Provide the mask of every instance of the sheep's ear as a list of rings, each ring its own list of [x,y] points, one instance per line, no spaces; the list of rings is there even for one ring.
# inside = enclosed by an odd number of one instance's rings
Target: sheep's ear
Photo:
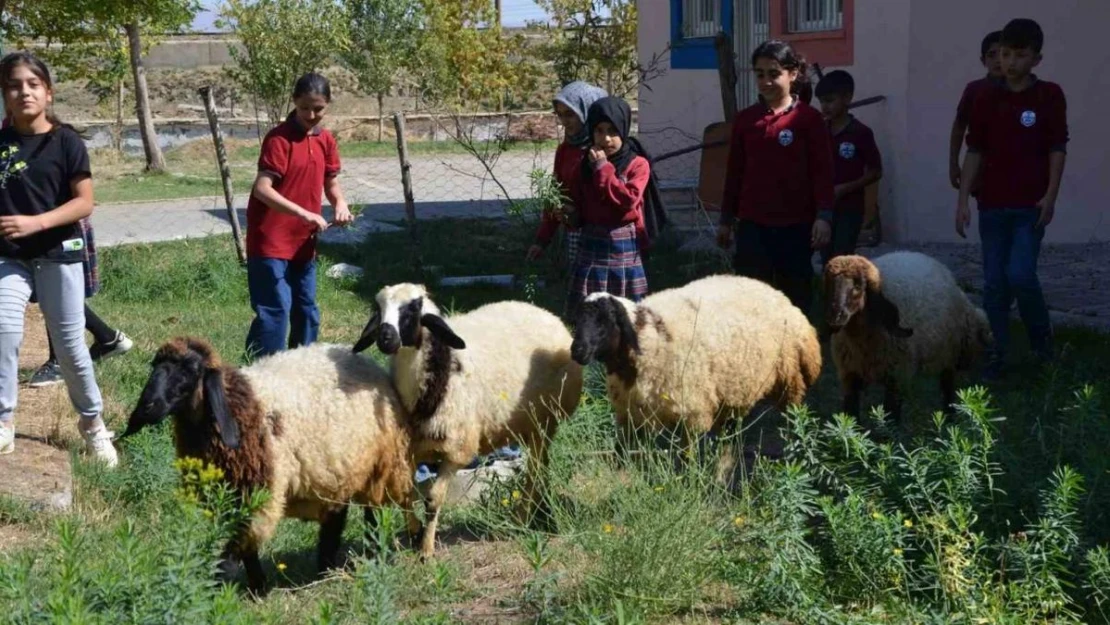
[[[868,316],[871,321],[877,323],[887,330],[892,336],[900,338],[910,338],[913,334],[913,329],[901,327],[900,318],[900,313],[896,305],[886,298],[879,289],[869,288],[867,294],[867,302],[866,307]]]
[[[458,350],[465,349],[466,345],[462,338],[457,335],[442,318],[436,315],[428,313],[421,316],[421,325],[429,330],[434,337],[443,342],[452,348]]]
[[[228,448],[237,449],[240,444],[240,431],[238,423],[232,414],[226,397],[221,370],[214,368],[205,370],[203,381],[205,403],[209,415],[216,423],[223,442]]]
[[[638,339],[638,335],[633,325],[626,309],[623,305],[612,298],[606,298],[612,310],[613,316],[618,326],[620,332],[622,343],[637,354],[641,353]]]
[[[359,338],[353,348],[353,353],[359,353],[365,350],[375,343],[380,332],[382,315],[380,310],[376,310],[362,331]]]

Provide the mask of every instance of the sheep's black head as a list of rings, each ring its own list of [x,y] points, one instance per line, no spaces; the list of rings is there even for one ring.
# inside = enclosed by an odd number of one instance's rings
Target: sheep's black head
[[[854,317],[863,312],[868,322],[883,327],[894,336],[905,338],[912,336],[912,329],[902,328],[900,324],[900,314],[897,306],[885,297],[881,290],[880,274],[876,266],[864,257],[856,255],[834,257],[827,264],[824,271],[824,296],[827,303],[826,323],[835,331],[847,326]]]
[[[120,439],[134,434],[147,426],[159,424],[172,414],[182,418],[206,418],[215,423],[225,445],[231,448],[239,448],[240,430],[227,404],[219,358],[207,342],[192,338],[177,338],[166,343],[157,352],[151,364],[152,371],[129,420],[127,429]],[[206,407],[202,415],[192,409],[199,388]],[[202,423],[189,424],[200,427]]]
[[[571,350],[572,358],[581,365],[586,366],[595,359],[607,364],[623,350],[631,350],[639,354],[640,349],[637,335],[625,304],[610,294],[599,293],[591,295],[581,305],[575,319],[575,330]]]
[[[363,351],[376,342],[380,350],[387,355],[396,354],[402,347],[419,348],[422,335],[421,329],[426,328],[438,339],[454,349],[465,349],[465,342],[455,334],[441,316],[438,309],[421,286],[412,284],[401,284],[385,287],[380,290],[375,299],[373,314],[363,330],[353,349],[356,353]]]

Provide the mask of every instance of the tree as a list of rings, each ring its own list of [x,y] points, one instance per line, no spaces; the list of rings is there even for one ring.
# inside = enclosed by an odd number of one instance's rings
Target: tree
[[[639,64],[637,50],[637,12],[635,0],[535,0],[549,16],[548,22],[531,25],[545,32],[547,43],[541,46],[541,57],[552,63],[561,85],[578,79],[601,85],[612,95],[628,96],[639,83],[644,71]]]
[[[230,76],[261,105],[271,126],[281,122],[288,110],[292,89],[297,78],[304,73],[323,69],[332,58],[346,53],[350,41],[346,14],[342,6],[333,0],[227,0],[221,8],[221,25],[232,26],[243,48],[231,47],[231,54],[237,66],[227,69]]]
[[[402,71],[416,66],[415,56],[418,48],[420,32],[423,25],[423,7],[418,0],[344,0],[349,20],[351,46],[343,56],[344,63],[356,74],[360,87],[364,92],[376,95],[379,109],[378,142],[382,141],[384,118],[384,98],[396,82]]]
[[[424,8],[425,22],[420,41],[418,75],[425,98],[433,102],[449,104],[493,105],[502,110],[507,100],[512,103],[536,91],[538,73],[528,53],[522,33],[506,36],[497,20],[496,8],[492,0],[421,0]]]
[[[163,171],[166,165],[158,143],[150,107],[143,56],[154,39],[163,34],[179,30],[191,22],[200,7],[198,0],[52,0],[17,2],[18,12],[12,6],[11,38],[25,46],[28,41],[41,38],[50,43],[60,43],[64,48],[54,56],[56,60],[69,69],[80,73],[82,65],[78,60],[86,54],[93,59],[100,59],[118,88],[119,82],[119,43],[124,36],[135,91],[136,109],[148,171]],[[96,63],[84,66],[89,76],[103,77]],[[106,56],[97,56],[92,50],[107,50]]]

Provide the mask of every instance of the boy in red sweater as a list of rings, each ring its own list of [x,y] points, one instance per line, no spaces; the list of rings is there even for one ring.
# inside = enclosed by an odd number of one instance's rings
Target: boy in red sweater
[[[967,83],[958,104],[951,131],[949,160],[950,180],[953,187],[958,190],[960,185],[961,169],[959,160],[967,129],[972,105],[978,95],[986,88],[1003,78],[1000,55],[1000,47],[1001,31],[993,31],[984,37],[981,43],[981,54],[980,61],[987,70],[986,76]],[[972,197],[977,195],[978,189],[972,188]]]
[[[784,41],[768,41],[753,51],[752,62],[760,94],[760,102],[739,112],[734,119],[717,244],[727,249],[732,241],[734,226],[737,240],[734,263],[736,273],[762,280],[784,292],[796,306],[808,315],[812,298],[812,250],[825,248],[830,239],[834,200],[832,151],[828,131],[820,113],[799,98],[806,71],[805,61]]]
[[[968,153],[962,168],[956,218],[956,232],[963,238],[971,217],[967,200],[977,179],[982,180],[978,201],[984,272],[983,302],[995,339],[995,348],[984,375],[990,379],[1001,375],[1009,340],[1009,308],[1015,298],[1033,350],[1043,362],[1053,357],[1051,322],[1036,272],[1040,247],[1047,225],[1051,222],[1065,164],[1068,135],[1065,95],[1058,84],[1038,79],[1032,72],[1042,59],[1043,32],[1035,21],[1021,18],[1010,21],[1001,33],[1001,53],[1005,79],[982,92],[973,103],[969,122]]]
[[[836,70],[826,75],[817,85],[816,94],[828,125],[832,146],[834,169],[833,177],[835,202],[830,244],[822,250],[822,262],[827,263],[832,257],[854,254],[864,217],[864,189],[882,178],[881,156],[871,129],[848,112],[854,93],[854,79],[847,71]]]

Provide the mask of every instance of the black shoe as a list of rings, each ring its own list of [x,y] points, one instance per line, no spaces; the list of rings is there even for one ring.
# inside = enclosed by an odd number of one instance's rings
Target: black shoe
[[[104,359],[123,354],[130,350],[133,346],[133,341],[120,331],[116,330],[115,338],[111,342],[105,343],[99,343],[95,342],[90,346],[89,351],[91,357],[94,362]]]

